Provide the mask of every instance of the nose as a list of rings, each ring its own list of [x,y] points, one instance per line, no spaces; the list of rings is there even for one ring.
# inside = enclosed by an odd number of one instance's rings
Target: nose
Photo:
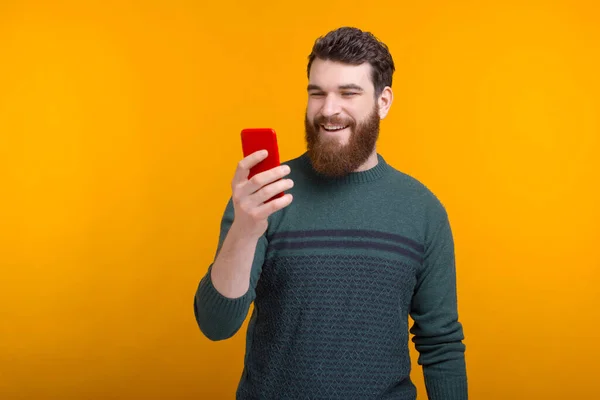
[[[333,94],[326,95],[322,109],[322,115],[325,117],[330,117],[339,114],[341,111],[341,106],[339,101],[337,97]]]

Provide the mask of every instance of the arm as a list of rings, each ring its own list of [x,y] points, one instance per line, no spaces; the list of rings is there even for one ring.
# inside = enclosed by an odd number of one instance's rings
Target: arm
[[[267,246],[265,235],[257,239],[246,234],[233,224],[234,210],[230,199],[222,218],[219,242],[215,259],[200,282],[194,298],[194,308],[196,320],[200,329],[207,338],[214,341],[227,339],[233,336],[239,329],[247,316],[250,305],[255,297],[254,289],[261,271]]]
[[[248,179],[251,168],[267,157],[267,151],[258,151],[249,155],[239,162],[232,183],[232,195],[222,216],[220,235],[215,259],[200,282],[194,297],[194,312],[197,323],[206,337],[212,340],[222,340],[232,337],[240,328],[248,313],[249,307],[255,297],[255,288],[261,272],[267,246],[266,233],[269,216],[290,204],[292,200],[291,193],[268,202],[274,195],[292,187],[294,183],[289,179],[280,179],[290,173],[290,168],[285,165],[262,172]]]
[[[412,301],[411,316],[415,322],[410,332],[414,335],[413,341],[419,354],[418,362],[423,368],[424,377],[429,400],[464,400],[468,399],[465,353],[464,337],[462,325],[458,320],[454,244],[451,229],[446,212],[442,208],[441,217],[432,225],[432,229],[426,236],[426,246],[423,264],[417,278],[417,283]]]

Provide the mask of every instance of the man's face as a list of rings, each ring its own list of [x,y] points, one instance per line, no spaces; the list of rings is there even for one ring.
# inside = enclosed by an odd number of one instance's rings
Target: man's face
[[[380,117],[378,104],[374,95],[374,88],[371,78],[371,66],[367,63],[356,66],[330,61],[315,59],[311,67],[308,90],[308,101],[305,119],[305,126],[307,146],[307,152],[315,169],[322,174],[333,177],[343,176],[355,170],[367,160],[374,150],[379,132]]]

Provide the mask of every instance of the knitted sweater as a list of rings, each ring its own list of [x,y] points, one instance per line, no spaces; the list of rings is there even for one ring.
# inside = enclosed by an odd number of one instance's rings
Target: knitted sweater
[[[458,320],[455,265],[453,237],[445,208],[432,192],[414,178],[393,168],[378,153],[378,164],[369,170],[352,173],[342,178],[327,178],[315,173],[306,153],[286,163],[292,170],[288,177],[294,180],[292,204],[270,216],[267,230],[258,242],[253,262],[249,291],[237,299],[224,298],[213,286],[210,277],[211,264],[195,292],[194,311],[200,329],[210,340],[224,340],[234,335],[246,319],[252,301],[255,305],[247,328],[244,367],[237,391],[236,399],[387,399],[416,400],[416,388],[410,379],[411,365],[408,345],[410,332],[419,355],[418,362],[423,368],[429,400],[467,400],[467,385],[463,328]],[[234,210],[231,197],[223,214],[218,252],[233,221]],[[415,323],[409,327],[409,314]]]

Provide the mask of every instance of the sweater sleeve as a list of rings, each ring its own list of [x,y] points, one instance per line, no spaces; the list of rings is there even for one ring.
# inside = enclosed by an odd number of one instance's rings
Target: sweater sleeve
[[[442,207],[440,215],[431,226],[435,228],[427,232],[424,260],[417,278],[417,282],[411,305],[411,316],[414,322],[410,332],[414,335],[412,339],[419,354],[418,362],[423,368],[424,379],[429,400],[468,400],[464,337],[462,325],[458,320],[456,278],[454,243],[446,210]]]
[[[240,328],[248,314],[249,308],[255,297],[255,289],[263,264],[267,247],[267,241],[264,234],[258,241],[253,260],[249,290],[242,296],[234,299],[228,298],[219,293],[213,285],[211,278],[211,272],[214,262],[221,248],[233,221],[234,215],[233,203],[231,197],[222,216],[218,246],[213,261],[209,266],[208,270],[199,283],[194,298],[194,312],[197,323],[203,334],[209,339],[215,341],[227,339],[235,335]]]

